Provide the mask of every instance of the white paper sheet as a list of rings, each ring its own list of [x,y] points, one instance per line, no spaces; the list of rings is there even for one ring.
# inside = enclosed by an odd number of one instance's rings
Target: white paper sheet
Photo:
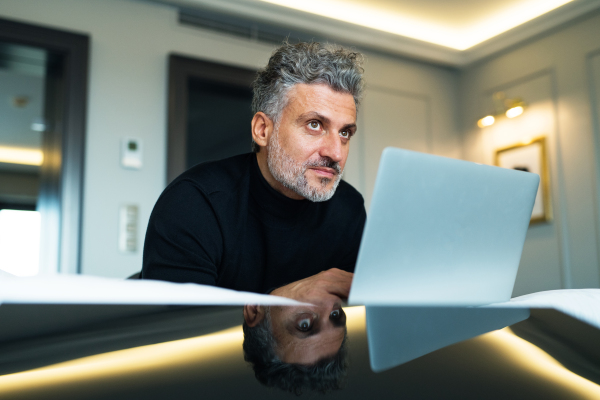
[[[293,300],[277,296],[259,294],[220,288],[212,286],[187,283],[183,284],[149,280],[127,280],[77,275],[56,275],[52,276],[26,277],[0,277],[0,303],[57,304],[125,304],[148,305],[241,305],[250,304],[273,305],[294,305],[303,304]]]
[[[600,289],[564,289],[560,290],[555,290],[539,292],[514,298],[507,302],[499,303],[495,303],[484,307],[508,308],[555,309],[567,315],[580,320],[600,329]]]

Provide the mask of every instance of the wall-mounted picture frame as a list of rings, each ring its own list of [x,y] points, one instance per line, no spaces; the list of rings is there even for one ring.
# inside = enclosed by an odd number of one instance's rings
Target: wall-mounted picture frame
[[[521,143],[498,149],[495,153],[495,165],[500,167],[524,171],[538,174],[540,177],[540,182],[533,209],[530,222],[532,224],[552,221],[552,209],[549,184],[549,175],[546,148],[546,137],[539,137],[525,143]]]

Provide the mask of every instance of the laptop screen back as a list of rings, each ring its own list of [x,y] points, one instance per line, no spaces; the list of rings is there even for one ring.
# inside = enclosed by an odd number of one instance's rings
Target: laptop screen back
[[[481,305],[510,300],[539,180],[539,175],[388,147],[382,155],[372,201],[364,231],[349,299],[349,304],[392,305]]]

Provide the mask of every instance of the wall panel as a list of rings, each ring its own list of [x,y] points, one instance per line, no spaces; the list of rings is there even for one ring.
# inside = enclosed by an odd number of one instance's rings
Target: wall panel
[[[369,95],[364,104],[364,159],[363,174],[365,203],[368,210],[377,174],[381,154],[384,148],[390,146],[423,152],[431,152],[429,125],[429,103],[426,98],[387,90],[371,89]]]
[[[561,226],[562,211],[560,207],[562,182],[557,174],[555,147],[556,131],[555,121],[556,111],[553,95],[553,71],[544,70],[520,78],[512,82],[483,91],[480,96],[481,111],[492,108],[492,95],[500,91],[504,92],[508,98],[521,97],[529,103],[524,114],[515,119],[497,118],[496,124],[482,130],[484,148],[485,162],[494,165],[495,150],[540,137],[546,137],[547,148],[546,153],[549,166],[551,202],[555,209],[553,221],[531,225],[529,229],[523,251],[513,295],[518,296],[529,292],[561,288],[565,273],[564,269],[569,267],[563,261],[564,246],[560,239],[565,233]]]
[[[596,213],[596,229],[600,233],[600,50],[592,51],[588,56],[588,73],[590,97],[590,107],[593,121],[593,127],[595,172],[596,183],[595,187]],[[600,235],[598,234],[596,246],[600,253]]]

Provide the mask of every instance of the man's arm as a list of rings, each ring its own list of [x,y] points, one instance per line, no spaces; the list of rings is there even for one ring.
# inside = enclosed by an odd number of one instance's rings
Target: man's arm
[[[177,282],[191,282],[212,285],[216,285],[223,247],[221,231],[219,224],[208,198],[193,182],[183,180],[171,186],[161,195],[154,208],[148,224],[144,246],[142,279],[153,279]]]

